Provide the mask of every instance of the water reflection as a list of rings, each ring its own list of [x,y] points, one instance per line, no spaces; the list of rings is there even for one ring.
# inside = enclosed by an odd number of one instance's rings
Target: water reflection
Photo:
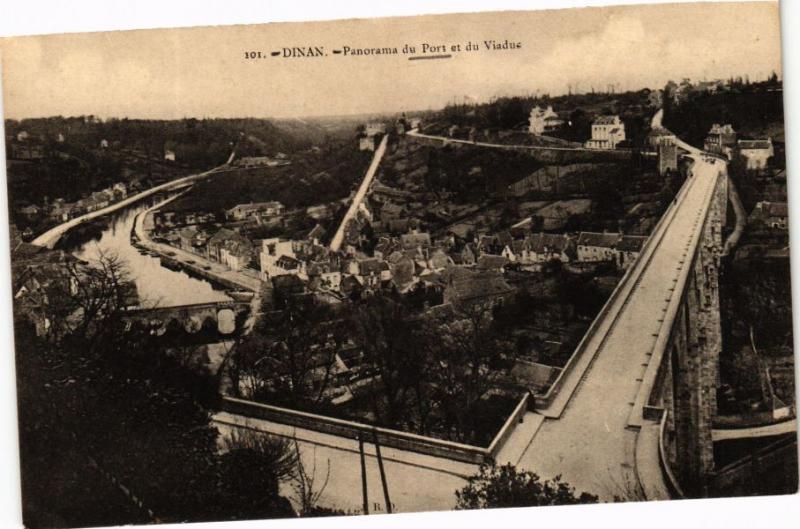
[[[125,261],[136,284],[142,305],[147,306],[169,306],[227,300],[231,299],[222,291],[214,289],[209,282],[192,277],[181,271],[175,271],[162,267],[159,258],[141,254],[131,243],[130,236],[136,215],[154,205],[155,201],[151,199],[140,202],[111,214],[108,227],[104,229],[99,239],[90,241],[70,250],[76,257],[89,262],[96,261],[102,253],[114,254]]]

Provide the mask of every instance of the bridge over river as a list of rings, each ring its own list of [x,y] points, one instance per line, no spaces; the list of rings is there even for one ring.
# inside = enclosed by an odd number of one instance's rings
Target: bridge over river
[[[237,319],[240,315],[249,313],[251,306],[249,302],[239,301],[217,301],[175,306],[130,309],[124,313],[127,321],[136,321],[157,327],[165,330],[172,327],[182,328],[189,333],[195,333],[204,328],[214,328],[220,333],[226,335],[231,334],[236,330]]]

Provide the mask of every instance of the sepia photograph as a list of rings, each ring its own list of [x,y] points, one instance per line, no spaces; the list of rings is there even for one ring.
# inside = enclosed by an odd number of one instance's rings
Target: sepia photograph
[[[300,518],[797,494],[798,456],[780,5],[762,2],[694,2],[69,33],[0,37],[2,99],[10,272],[9,356],[15,379],[22,523],[31,529]]]

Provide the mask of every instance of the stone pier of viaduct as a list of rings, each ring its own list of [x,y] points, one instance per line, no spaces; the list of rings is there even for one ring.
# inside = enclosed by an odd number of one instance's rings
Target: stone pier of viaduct
[[[720,173],[708,205],[698,243],[694,248],[692,257],[685,264],[688,274],[681,288],[673,294],[680,297],[670,326],[666,331],[662,346],[654,351],[653,366],[655,374],[651,385],[645,387],[647,402],[643,409],[643,419],[662,420],[659,442],[661,465],[670,483],[671,495],[706,496],[714,473],[712,422],[717,410],[716,391],[719,384],[719,359],[722,343],[719,284],[720,258],[724,249],[723,230],[726,218],[728,199],[728,178]]]

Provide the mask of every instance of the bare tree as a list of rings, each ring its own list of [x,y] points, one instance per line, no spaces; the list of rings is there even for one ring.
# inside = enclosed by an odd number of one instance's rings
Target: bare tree
[[[425,341],[433,360],[430,365],[432,393],[438,407],[461,441],[469,441],[475,429],[473,418],[474,406],[492,387],[501,373],[506,352],[510,349],[510,344],[498,339],[492,331],[492,303],[471,303],[457,306],[455,317],[429,322],[427,333],[430,337]]]
[[[420,384],[424,378],[426,359],[421,348],[415,346],[413,328],[405,307],[401,304],[381,295],[377,295],[356,309],[351,319],[354,339],[363,351],[366,360],[378,373],[378,388],[382,397],[371,399],[375,413],[381,423],[391,427],[401,427],[401,423],[408,418],[410,396],[417,390],[416,399],[424,397]]]
[[[296,438],[293,439],[296,456],[296,471],[293,477],[293,488],[297,496],[297,500],[298,504],[296,508],[301,516],[312,516],[318,513],[319,509],[318,503],[326,488],[330,477],[330,460],[327,460],[326,472],[324,480],[321,484],[317,483],[316,466],[316,444],[312,449],[311,459],[314,461],[310,470],[306,469],[301,457],[299,444]]]
[[[128,306],[136,302],[135,288],[125,262],[114,253],[100,253],[97,259],[88,263],[76,260],[68,260],[56,270],[51,271],[52,275],[46,290],[46,316],[49,322],[48,339],[55,344],[65,337],[79,337],[84,341],[87,353],[92,353],[96,344],[104,342],[109,338],[119,335],[120,328],[124,325],[124,313]]]
[[[295,405],[305,403],[317,404],[326,399],[336,361],[336,354],[345,338],[343,325],[328,305],[320,302],[314,296],[298,296],[284,295],[278,297],[277,309],[264,314],[258,326],[241,345],[235,357],[242,367],[241,376],[251,384],[253,392],[267,390]]]

